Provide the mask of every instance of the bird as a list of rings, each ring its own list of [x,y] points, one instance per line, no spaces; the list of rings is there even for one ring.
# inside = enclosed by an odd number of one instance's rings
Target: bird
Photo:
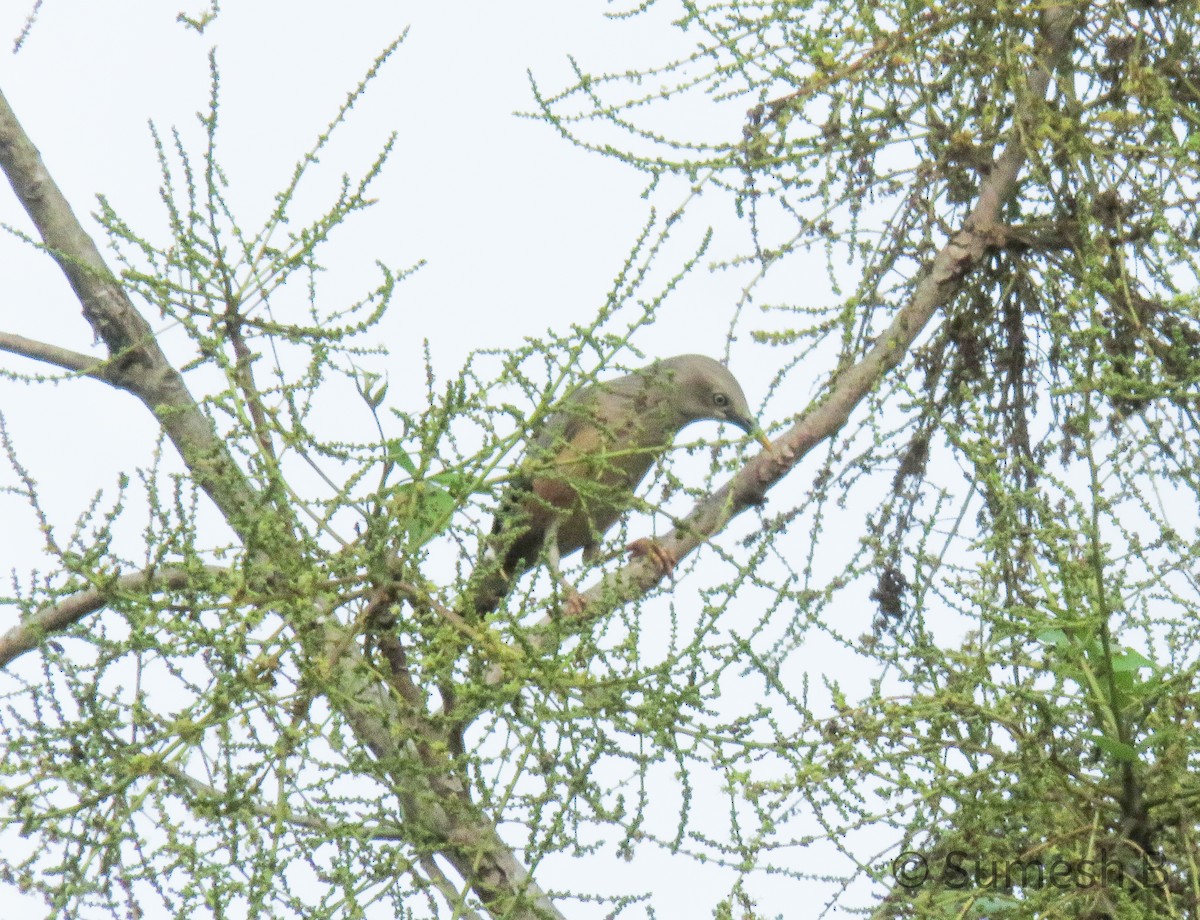
[[[481,617],[495,611],[517,578],[536,564],[543,553],[556,578],[560,559],[582,548],[585,562],[595,559],[602,537],[635,502],[635,491],[657,459],[668,450],[679,431],[695,421],[710,420],[729,423],[754,437],[768,450],[771,443],[753,417],[740,383],[722,363],[705,355],[687,354],[656,361],[625,376],[595,383],[574,392],[553,407],[539,433],[532,439],[500,501],[491,532],[467,588],[468,610]],[[650,555],[668,572],[676,561],[649,541],[637,541],[628,548],[637,554]]]

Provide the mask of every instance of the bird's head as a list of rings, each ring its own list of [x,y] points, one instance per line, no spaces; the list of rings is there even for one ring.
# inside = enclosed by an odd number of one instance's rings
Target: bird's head
[[[702,355],[683,355],[657,361],[649,370],[657,378],[656,383],[667,395],[671,411],[676,414],[681,427],[694,421],[711,420],[730,423],[756,438],[765,447],[770,448],[770,443],[755,420],[741,386],[728,369],[716,360]]]

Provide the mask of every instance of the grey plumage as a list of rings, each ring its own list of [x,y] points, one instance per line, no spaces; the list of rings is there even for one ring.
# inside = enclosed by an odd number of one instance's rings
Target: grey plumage
[[[683,355],[661,360],[629,375],[585,387],[565,399],[548,418],[544,428],[532,441],[514,479],[503,496],[485,550],[468,590],[471,610],[480,615],[493,611],[510,589],[513,581],[535,564],[544,547],[559,558],[583,548],[585,560],[594,556],[603,535],[633,503],[635,490],[656,460],[669,448],[679,430],[693,422],[707,419],[730,422],[770,446],[752,417],[742,388],[724,365],[703,355]]]

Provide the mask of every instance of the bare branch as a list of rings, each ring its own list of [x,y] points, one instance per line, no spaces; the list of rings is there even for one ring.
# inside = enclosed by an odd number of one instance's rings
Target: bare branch
[[[0,637],[0,667],[5,666],[21,655],[38,647],[48,635],[59,632],[109,604],[117,596],[123,593],[142,592],[157,592],[185,588],[195,577],[197,570],[172,567],[138,572],[120,576],[101,587],[90,588],[56,603],[42,608]],[[203,571],[222,574],[228,570],[215,566],[204,566]]]
[[[105,360],[11,333],[0,333],[0,351],[4,351],[56,366],[68,371],[107,382],[113,382]]]

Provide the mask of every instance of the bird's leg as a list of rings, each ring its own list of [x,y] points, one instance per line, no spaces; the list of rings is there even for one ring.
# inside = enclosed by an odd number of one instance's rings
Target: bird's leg
[[[575,617],[582,611],[584,604],[582,597],[562,576],[560,567],[561,557],[557,534],[562,518],[556,515],[545,533],[545,547],[547,567],[555,583],[564,593],[566,598],[564,608],[568,616]]]
[[[556,582],[561,582],[561,573],[560,569],[561,557],[557,536],[561,520],[560,516],[555,516],[552,520],[544,535],[544,546],[546,554],[547,566],[552,576]]]
[[[678,558],[654,539],[646,537],[637,539],[626,545],[624,551],[629,553],[633,558],[649,557],[664,576],[673,576],[673,571],[678,563]],[[606,562],[620,558],[622,550],[614,550],[599,557],[599,561]],[[584,560],[589,561],[585,550]]]
[[[649,557],[659,570],[661,575],[671,577],[678,562],[678,558],[671,552],[659,543],[651,538],[639,538],[628,544],[626,548],[634,558]]]

